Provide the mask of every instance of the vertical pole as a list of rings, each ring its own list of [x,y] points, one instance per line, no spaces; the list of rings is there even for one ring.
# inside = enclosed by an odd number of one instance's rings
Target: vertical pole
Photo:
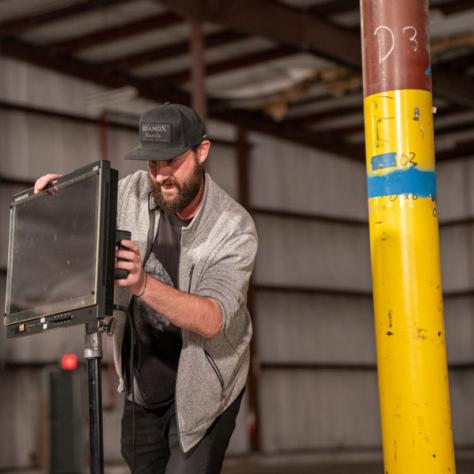
[[[253,336],[250,344],[251,364],[248,381],[248,425],[250,440],[250,450],[258,453],[261,449],[259,406],[259,389],[258,378],[259,368],[258,345],[258,336],[256,320],[257,316],[256,314],[255,293],[253,279],[251,279],[248,291],[247,304],[253,323]],[[251,208],[249,186],[249,161],[251,146],[248,140],[247,131],[245,128],[239,126],[237,139],[239,198],[240,203],[251,213]]]
[[[102,405],[101,366],[101,360],[103,355],[102,348],[102,338],[98,324],[94,322],[86,324],[85,345],[84,356],[87,362],[88,374],[89,408],[89,437],[90,455],[90,474],[104,474],[103,434]]]
[[[431,73],[427,26],[428,18],[428,0],[361,0],[363,61],[364,65],[364,92],[370,236],[380,401],[385,472],[390,474],[455,473],[450,412],[440,270],[431,86]]]
[[[100,147],[100,160],[108,160],[108,127],[107,118],[108,114],[107,111],[103,111],[100,115],[99,121],[100,121],[99,129]]]
[[[190,17],[189,21],[191,31],[190,40],[191,62],[192,103],[191,105],[194,111],[200,116],[203,121],[206,121],[207,117],[207,104],[205,80],[204,37],[202,23],[197,17]]]

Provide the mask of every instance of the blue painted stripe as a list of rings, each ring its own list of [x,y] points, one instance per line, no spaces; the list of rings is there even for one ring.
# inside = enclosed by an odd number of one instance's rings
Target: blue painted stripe
[[[368,176],[368,194],[369,198],[386,196],[391,195],[396,195],[411,194],[420,197],[429,197],[436,198],[436,175],[434,171],[422,171],[415,168],[411,168],[407,170],[397,170],[384,175],[376,176]]]
[[[396,162],[397,152],[387,153],[376,155],[371,158],[371,166],[374,171],[381,169],[392,167],[396,167]]]

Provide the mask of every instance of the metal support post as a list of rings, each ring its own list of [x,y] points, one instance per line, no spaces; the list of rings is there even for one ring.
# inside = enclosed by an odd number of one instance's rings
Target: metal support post
[[[389,474],[455,473],[449,398],[440,266],[435,172],[430,59],[427,27],[428,19],[428,0],[361,0],[364,92],[370,236],[380,401],[385,471]]]
[[[86,324],[85,345],[84,356],[87,361],[88,375],[89,401],[89,424],[90,446],[90,474],[102,474],[104,470],[103,441],[102,408],[101,379],[101,360],[103,356],[101,330],[98,323]]]
[[[202,120],[206,122],[207,116],[207,99],[205,77],[206,79],[204,54],[205,46],[205,42],[202,23],[201,20],[195,17],[190,17],[189,21],[191,33],[190,38],[191,70],[192,107]]]

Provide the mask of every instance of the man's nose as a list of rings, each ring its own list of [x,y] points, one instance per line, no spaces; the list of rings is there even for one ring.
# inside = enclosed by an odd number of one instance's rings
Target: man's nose
[[[171,174],[171,168],[167,162],[165,161],[160,161],[156,163],[155,174],[155,180],[159,183],[160,183],[167,179]]]

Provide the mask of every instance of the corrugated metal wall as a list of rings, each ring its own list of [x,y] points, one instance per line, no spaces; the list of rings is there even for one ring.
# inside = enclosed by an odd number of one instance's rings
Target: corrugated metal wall
[[[261,448],[266,452],[324,449],[363,449],[380,446],[380,441],[370,279],[370,270],[364,164],[328,155],[258,134],[249,133],[249,204],[258,227],[260,246],[254,278],[254,296],[260,417]],[[474,297],[473,226],[474,194],[470,184],[474,177],[474,160],[441,164],[438,169],[443,274],[446,297],[446,317],[449,360],[454,364],[450,372],[455,441],[460,446],[472,445],[474,441],[472,400],[474,393]],[[82,328],[54,331],[45,335],[6,341],[3,326],[0,332],[0,362],[5,370],[1,371],[0,398],[0,468],[34,465],[41,458],[42,444],[38,434],[42,421],[41,373],[43,364],[55,363],[64,351],[83,353]],[[29,182],[48,171],[67,172],[100,158],[104,134],[97,124],[6,107],[0,104],[0,176]],[[92,112],[83,99],[100,88],[13,61],[3,59],[0,75],[0,101],[88,116]],[[220,184],[238,199],[240,191],[235,129],[212,121],[209,126],[210,135],[223,141],[213,149],[208,169]],[[104,371],[104,403],[106,460],[119,461],[119,428],[121,400],[114,390],[115,379],[111,371]],[[122,160],[123,154],[137,143],[136,131],[110,126],[107,130],[107,155],[123,177],[137,167]],[[3,181],[0,185],[0,268],[6,269],[8,206],[12,194],[25,187]],[[247,408],[245,400],[230,452],[247,452],[249,448]],[[120,110],[134,112],[147,106],[144,102],[121,104]],[[0,274],[0,302],[3,308],[5,272]],[[106,361],[110,361],[110,349],[106,343]]]

